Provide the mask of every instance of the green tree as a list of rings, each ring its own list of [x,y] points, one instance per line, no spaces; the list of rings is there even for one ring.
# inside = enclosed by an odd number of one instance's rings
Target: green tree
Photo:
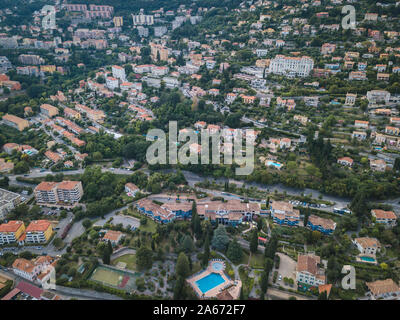
[[[214,230],[214,235],[212,241],[212,246],[218,250],[223,251],[225,251],[229,242],[229,236],[227,235],[225,227],[223,225],[219,225],[215,231]]]
[[[136,254],[136,264],[139,270],[151,269],[153,262],[153,254],[151,250],[144,246],[141,246],[138,250]]]
[[[227,252],[227,256],[233,263],[237,264],[241,261],[243,256],[243,252],[242,248],[239,244],[235,238],[229,245],[228,248]]]
[[[185,253],[181,252],[178,257],[176,265],[176,273],[178,277],[186,278],[189,275],[190,271],[190,267],[189,260]]]
[[[250,252],[255,253],[257,252],[258,248],[258,234],[256,230],[253,230],[252,234],[251,232],[250,243]]]
[[[202,259],[202,265],[203,267],[207,266],[209,258],[210,252],[210,239],[209,235],[206,235],[206,237],[204,245],[204,251]]]

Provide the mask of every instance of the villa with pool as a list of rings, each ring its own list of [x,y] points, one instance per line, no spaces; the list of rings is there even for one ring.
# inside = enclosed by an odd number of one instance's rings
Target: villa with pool
[[[186,280],[196,293],[199,298],[206,299],[216,298],[220,300],[234,300],[239,298],[242,284],[240,280],[231,280],[225,273],[225,264],[223,260],[217,259],[212,259],[207,268],[193,275]]]

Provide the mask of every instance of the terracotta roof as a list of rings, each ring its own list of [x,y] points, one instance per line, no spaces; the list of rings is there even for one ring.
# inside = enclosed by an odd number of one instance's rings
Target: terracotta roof
[[[380,248],[381,246],[380,242],[375,238],[363,237],[359,238],[356,238],[355,241],[359,244],[360,244],[362,248],[367,248],[371,247]]]
[[[333,220],[320,217],[314,215],[310,215],[308,221],[312,223],[314,225],[318,225],[328,230],[328,229],[333,230],[336,228],[336,224]]]
[[[320,257],[318,256],[313,255],[309,254],[305,255],[299,254],[298,259],[296,270],[298,272],[303,272],[305,271],[310,273],[316,276],[318,272],[318,263],[320,263]]]
[[[107,240],[114,241],[114,242],[118,241],[123,234],[123,233],[118,231],[108,230],[106,234],[104,235],[103,240]]]
[[[13,268],[16,269],[23,271],[27,273],[32,273],[35,267],[35,264],[30,261],[26,259],[21,258],[17,258],[12,265]]]
[[[44,181],[35,187],[35,191],[50,191],[57,186],[57,182],[50,182]]]
[[[32,221],[26,229],[26,232],[43,232],[45,231],[49,228],[51,224],[49,221],[45,220],[34,220],[36,221]]]
[[[375,209],[371,211],[376,217],[378,219],[392,219],[396,220],[397,218],[396,214],[392,211],[386,211],[379,209]]]
[[[0,232],[15,232],[22,226],[20,225],[24,225],[23,221],[15,220],[11,221],[9,221],[9,222],[5,224],[1,224],[0,227]]]
[[[81,182],[79,181],[70,181],[66,180],[59,183],[57,187],[59,189],[67,190],[71,190],[77,187]]]
[[[400,290],[399,286],[391,279],[387,279],[385,280],[378,280],[374,282],[366,282],[366,284],[369,289],[374,295],[378,295],[388,293],[399,292]]]
[[[326,284],[322,285],[319,285],[318,288],[320,295],[322,292],[326,292],[327,293],[327,297],[329,297],[331,291],[332,285],[333,284]]]

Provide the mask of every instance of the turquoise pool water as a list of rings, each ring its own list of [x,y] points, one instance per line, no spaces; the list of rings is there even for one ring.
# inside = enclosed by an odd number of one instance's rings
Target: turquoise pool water
[[[219,285],[225,282],[225,281],[221,275],[216,273],[210,273],[210,274],[201,279],[197,280],[196,284],[202,293],[205,293]]]
[[[281,168],[282,164],[271,161],[268,161],[267,164],[268,166],[272,166],[270,165],[277,167],[277,168]]]
[[[212,265],[212,266],[215,271],[219,271],[223,269],[224,266],[223,265],[221,262],[214,262]]]
[[[364,261],[371,262],[375,262],[375,259],[367,256],[361,256],[360,259]]]

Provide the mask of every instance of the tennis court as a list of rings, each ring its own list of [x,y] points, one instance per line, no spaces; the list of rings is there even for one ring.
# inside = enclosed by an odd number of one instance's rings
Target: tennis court
[[[98,282],[104,285],[116,288],[125,290],[129,292],[136,289],[136,283],[135,285],[136,278],[142,276],[140,272],[126,272],[122,270],[115,270],[111,268],[104,266],[98,266],[91,275],[90,280]]]
[[[92,280],[100,282],[106,284],[106,285],[117,286],[120,284],[123,278],[123,275],[113,270],[104,268],[100,266],[100,267],[96,268],[91,277]]]

